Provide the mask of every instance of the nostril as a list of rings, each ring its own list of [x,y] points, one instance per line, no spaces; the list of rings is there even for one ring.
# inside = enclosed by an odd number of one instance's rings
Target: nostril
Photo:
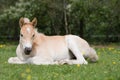
[[[25,53],[28,54],[32,51],[32,48],[26,47],[25,49]]]
[[[26,48],[26,51],[31,52],[31,48]]]
[[[31,48],[27,48],[28,51],[31,51]]]

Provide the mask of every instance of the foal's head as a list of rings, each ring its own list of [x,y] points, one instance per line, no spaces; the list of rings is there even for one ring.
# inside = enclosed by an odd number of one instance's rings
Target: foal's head
[[[19,23],[21,29],[20,32],[20,44],[23,49],[25,54],[28,55],[29,55],[32,50],[33,41],[35,37],[35,27],[37,24],[37,19],[35,18],[30,22],[31,21],[27,18],[20,18]]]

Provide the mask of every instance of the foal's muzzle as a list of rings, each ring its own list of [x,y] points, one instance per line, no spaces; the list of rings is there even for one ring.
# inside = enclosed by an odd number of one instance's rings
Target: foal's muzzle
[[[32,48],[28,47],[26,47],[24,51],[26,55],[29,55],[32,50]]]

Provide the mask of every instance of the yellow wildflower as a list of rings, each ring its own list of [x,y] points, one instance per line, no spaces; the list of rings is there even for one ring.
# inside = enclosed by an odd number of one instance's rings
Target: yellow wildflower
[[[4,46],[0,45],[0,49],[1,48]]]
[[[2,44],[1,45],[0,43],[0,48],[2,48],[6,46]]]
[[[29,80],[31,80],[32,76],[31,78],[31,75],[28,75],[26,79]]]
[[[113,64],[116,64],[116,62],[113,62]]]
[[[77,64],[77,67],[80,67],[80,64]]]
[[[115,49],[111,47],[107,49],[112,50]]]
[[[28,67],[26,70],[27,73],[30,73],[30,69]]]

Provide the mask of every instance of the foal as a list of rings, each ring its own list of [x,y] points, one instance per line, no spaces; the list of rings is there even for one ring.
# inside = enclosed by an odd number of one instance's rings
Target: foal
[[[8,62],[14,64],[24,64],[26,63],[39,65],[44,64],[65,64],[63,63],[70,64],[88,64],[88,63],[85,59],[85,58],[89,58],[92,62],[96,62],[98,59],[98,57],[94,49],[90,47],[88,43],[86,41],[79,37],[74,35],[56,36],[47,36],[43,34],[37,32],[37,29],[36,31],[35,27],[37,24],[37,19],[35,18],[30,22],[31,21],[27,18],[21,18],[19,21],[20,29],[21,27],[20,33],[20,37],[19,44],[16,50],[17,57],[13,57],[9,58]]]

